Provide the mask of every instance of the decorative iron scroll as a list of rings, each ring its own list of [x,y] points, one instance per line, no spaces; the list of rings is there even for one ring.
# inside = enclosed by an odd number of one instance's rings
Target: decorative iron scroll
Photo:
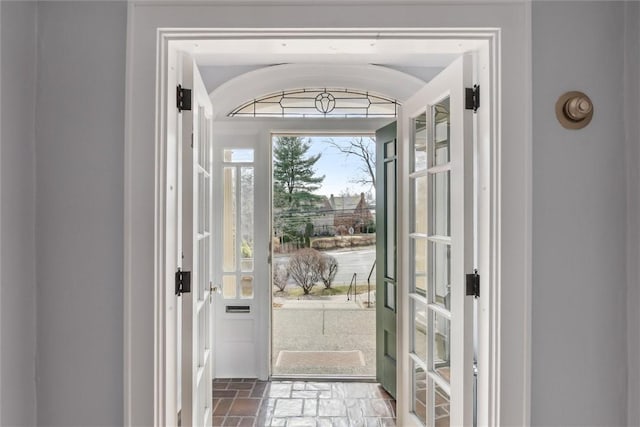
[[[377,118],[396,117],[399,104],[396,100],[368,92],[349,89],[305,88],[278,92],[261,97],[248,102],[238,107],[229,114],[230,117],[308,117]]]

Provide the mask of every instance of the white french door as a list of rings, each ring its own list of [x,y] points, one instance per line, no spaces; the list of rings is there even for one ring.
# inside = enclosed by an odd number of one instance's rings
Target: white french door
[[[182,302],[181,353],[181,423],[186,426],[212,426],[212,362],[213,358],[212,337],[212,294],[211,287],[212,243],[212,105],[197,67],[192,58],[185,54],[182,59],[182,88],[192,88],[191,99],[191,110],[182,110],[182,175],[182,271],[191,271],[190,292],[181,293]]]
[[[406,338],[402,353],[404,367],[400,381],[405,401],[401,406],[406,425],[447,426],[473,425],[473,348],[472,297],[465,296],[465,275],[473,270],[473,166],[473,112],[464,108],[465,87],[471,87],[471,58],[464,56],[455,61],[402,105],[401,136],[406,150],[403,164],[408,172],[404,177],[409,190],[408,209],[404,216],[404,253],[408,255],[403,325]]]

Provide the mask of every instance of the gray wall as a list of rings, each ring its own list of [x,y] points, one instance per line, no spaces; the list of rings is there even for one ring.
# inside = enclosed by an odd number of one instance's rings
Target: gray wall
[[[617,2],[533,2],[533,257],[532,424],[542,426],[617,426],[626,424],[627,353],[626,346],[626,213],[625,133],[623,119],[623,65],[624,4]],[[587,128],[577,131],[564,130],[555,119],[554,105],[559,95],[569,90],[582,90],[590,96],[595,106],[593,121]]]
[[[37,125],[37,205],[36,228],[37,235],[38,309],[37,412],[39,425],[90,426],[113,426],[122,424],[123,356],[123,162],[126,23],[126,4],[122,2],[46,2],[39,2]]]
[[[36,4],[31,2],[8,2],[2,1],[0,15],[2,107],[0,165],[1,222],[0,265],[1,276],[0,295],[0,341],[1,345],[0,390],[2,409],[0,416],[0,426],[32,426],[36,424],[36,396],[35,373],[36,338],[35,207],[35,140],[36,16]]]
[[[638,188],[640,181],[640,108],[638,101],[640,97],[640,2],[628,2],[625,9],[625,96],[625,125],[627,145],[626,157],[627,171],[627,196],[628,214],[627,269],[629,289],[627,294],[628,372],[628,419],[627,424],[631,426],[640,426],[640,356],[640,195]]]
[[[122,423],[122,296],[123,128],[126,9],[125,3],[44,2],[15,5],[2,1],[2,104],[1,165],[2,240],[1,331],[2,425],[35,425],[35,390],[39,425],[118,425]],[[638,114],[631,114],[625,126],[621,101],[637,80],[638,32],[627,34],[627,53],[636,74],[624,79],[623,61],[625,9],[619,3],[533,3],[534,174],[533,359],[532,419],[535,425],[625,425],[627,409],[627,388],[637,393],[638,327],[637,251],[638,178]],[[596,103],[595,119],[587,129],[571,132],[558,127],[552,108],[559,94],[572,89],[584,89]],[[38,19],[38,73],[36,77],[34,26]],[[630,396],[630,416],[637,416],[637,401]],[[634,363],[627,385],[627,360]],[[37,311],[35,304],[35,270],[37,274]],[[33,381],[35,365],[38,373],[37,388]],[[36,341],[38,348],[37,364],[33,363]],[[35,103],[33,81],[38,89]],[[625,129],[630,138],[625,146]]]

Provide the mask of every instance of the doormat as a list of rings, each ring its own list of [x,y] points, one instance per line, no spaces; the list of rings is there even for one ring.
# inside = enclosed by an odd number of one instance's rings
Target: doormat
[[[307,367],[324,367],[328,366],[335,367],[358,367],[365,366],[364,355],[360,350],[346,351],[289,351],[283,350],[279,352],[276,362],[276,367],[302,368]]]

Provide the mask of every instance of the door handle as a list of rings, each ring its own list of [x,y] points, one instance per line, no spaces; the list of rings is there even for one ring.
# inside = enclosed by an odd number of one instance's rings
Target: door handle
[[[210,305],[212,302],[213,295],[214,293],[218,294],[221,294],[221,288],[218,286],[213,286],[212,282],[210,282],[209,287],[210,294],[209,295],[209,299]]]

